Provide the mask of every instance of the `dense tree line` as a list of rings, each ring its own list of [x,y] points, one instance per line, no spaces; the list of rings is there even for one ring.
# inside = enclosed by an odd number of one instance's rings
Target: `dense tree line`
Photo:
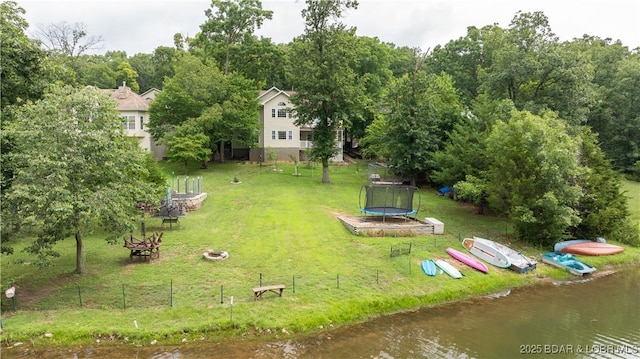
[[[624,195],[620,193],[621,174],[639,179],[640,171],[640,51],[630,50],[619,42],[590,35],[568,41],[559,41],[542,12],[516,13],[509,26],[468,27],[466,35],[426,52],[418,48],[398,47],[375,38],[361,36],[340,19],[345,10],[357,11],[357,0],[307,0],[302,15],[306,30],[287,44],[277,44],[254,33],[272,14],[257,0],[212,1],[200,32],[190,39],[176,33],[173,47],[159,46],[151,54],[108,51],[101,55],[86,52],[102,39],[88,34],[82,24],[43,27],[39,41],[24,34],[28,25],[22,18],[23,10],[13,1],[2,2],[2,175],[3,218],[19,219],[24,199],[13,192],[29,167],[19,156],[37,155],[18,145],[24,138],[20,128],[54,103],[68,110],[78,101],[95,101],[91,92],[74,94],[69,87],[115,88],[123,83],[140,93],[152,88],[163,90],[152,104],[150,130],[154,139],[168,145],[170,159],[184,163],[195,160],[206,164],[214,153],[224,161],[224,144],[232,141],[253,145],[258,132],[256,91],[274,86],[297,91],[292,100],[299,123],[316,126],[313,156],[327,168],[329,158],[335,154],[334,135],[338,129],[359,140],[361,153],[368,159],[387,161],[398,175],[417,183],[454,186],[456,198],[512,218],[521,237],[542,246],[564,236],[605,236],[639,245],[638,233],[630,226]],[[22,223],[3,220],[2,232],[9,235],[19,232]],[[40,248],[46,251],[49,238],[57,239],[61,233],[42,237]],[[142,163],[149,181],[154,182],[152,165]],[[323,182],[329,182],[328,171],[323,172]],[[50,96],[66,98],[55,103]],[[128,214],[110,214],[114,219]],[[3,252],[12,250],[3,243]]]

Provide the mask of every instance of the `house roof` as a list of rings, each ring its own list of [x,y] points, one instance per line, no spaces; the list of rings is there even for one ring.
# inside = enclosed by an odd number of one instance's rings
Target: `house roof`
[[[284,91],[279,89],[275,87],[273,87],[267,90],[260,91],[258,98],[260,101],[260,105],[264,105],[270,101],[274,98],[281,94],[283,94],[287,97],[289,97],[295,94],[295,91]]]
[[[111,96],[117,102],[119,111],[148,111],[149,105],[148,101],[144,98],[132,91],[129,87],[125,86],[121,86],[117,89],[102,89],[101,92]]]
[[[139,95],[143,98],[148,102],[150,102],[155,99],[155,96],[162,91],[155,88],[151,88],[141,94]]]

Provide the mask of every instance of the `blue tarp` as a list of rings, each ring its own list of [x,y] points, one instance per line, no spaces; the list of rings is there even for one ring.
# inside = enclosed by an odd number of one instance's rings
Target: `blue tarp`
[[[444,186],[446,187],[442,187],[438,190],[438,194],[440,195],[444,195],[448,193],[453,191],[453,188],[448,186]]]

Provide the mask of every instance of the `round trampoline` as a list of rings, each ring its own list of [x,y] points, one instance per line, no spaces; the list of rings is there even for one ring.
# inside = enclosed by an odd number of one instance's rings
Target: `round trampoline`
[[[390,216],[408,216],[417,214],[420,204],[415,209],[413,205],[414,201],[414,195],[418,187],[402,185],[388,185],[371,183],[373,184],[362,186],[360,193],[360,204],[361,212],[367,215]]]

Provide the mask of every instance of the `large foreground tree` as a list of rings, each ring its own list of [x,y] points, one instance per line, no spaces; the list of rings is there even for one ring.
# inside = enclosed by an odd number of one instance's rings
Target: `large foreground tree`
[[[350,66],[350,59],[354,57],[355,35],[353,29],[348,29],[339,20],[346,9],[357,8],[357,1],[349,0],[306,0],[307,7],[301,12],[305,22],[305,33],[293,41],[291,56],[292,76],[296,93],[290,100],[295,106],[294,112],[297,116],[296,125],[310,126],[314,128],[313,147],[310,152],[312,158],[321,161],[323,169],[322,182],[329,183],[329,160],[341,150],[341,145],[338,141],[337,132],[349,127],[349,119],[362,101],[363,90],[356,80],[356,74]]]
[[[80,89],[56,86],[40,101],[23,106],[17,113],[14,121],[7,129],[16,140],[10,159],[16,168],[12,186],[6,196],[3,206],[11,206],[17,210],[10,220],[20,222],[22,228],[29,228],[36,239],[25,251],[37,254],[42,263],[46,263],[47,257],[57,255],[53,248],[56,242],[74,236],[76,243],[76,273],[84,273],[85,233],[98,228],[106,228],[107,241],[114,242],[120,235],[134,230],[142,215],[135,208],[137,201],[151,203],[161,196],[158,186],[152,183],[144,152],[130,139],[124,136],[120,115],[113,100],[91,87]]]

